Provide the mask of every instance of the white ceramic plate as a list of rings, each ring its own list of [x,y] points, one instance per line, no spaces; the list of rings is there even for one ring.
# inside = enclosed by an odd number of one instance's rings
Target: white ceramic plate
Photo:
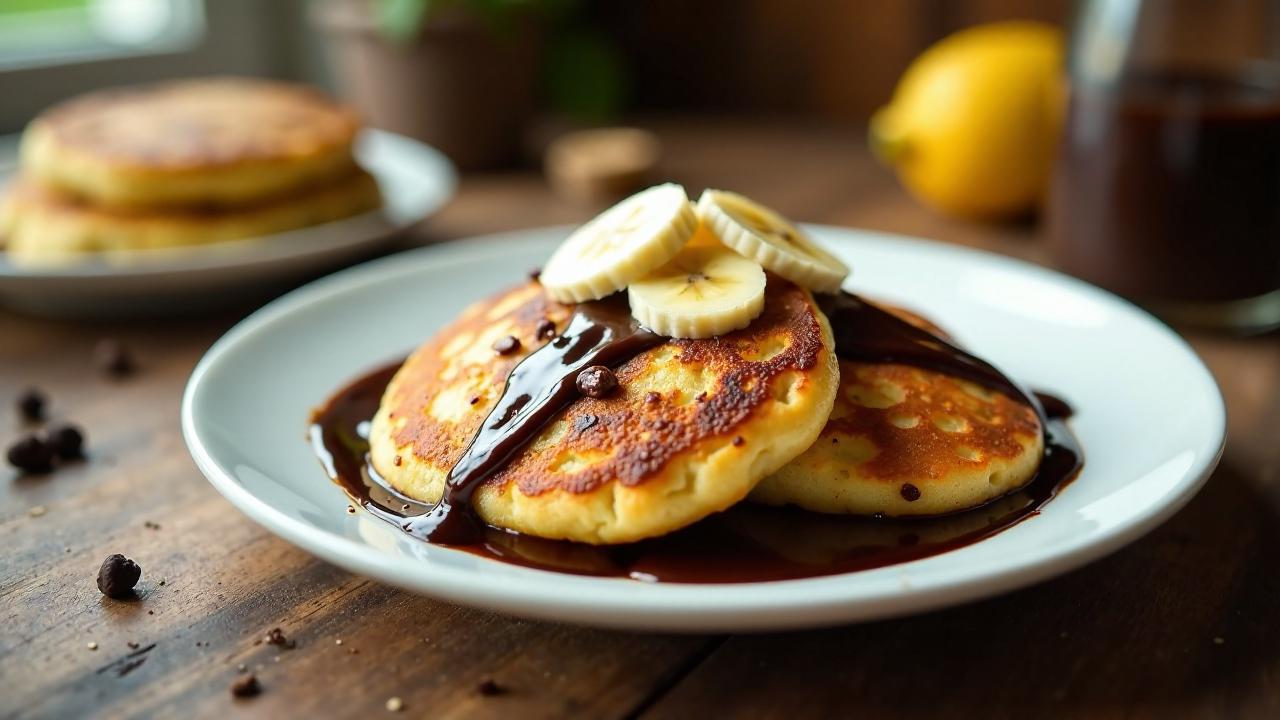
[[[672,631],[714,631],[791,628],[903,615],[989,596],[1060,574],[1116,550],[1158,525],[1193,496],[1220,457],[1225,428],[1222,399],[1212,377],[1184,341],[1150,316],[1110,294],[1051,271],[997,256],[913,239],[816,226],[813,232],[856,270],[849,288],[920,309],[1016,378],[1066,397],[1079,411],[1073,422],[1087,458],[1081,476],[1039,514],[983,542],[899,566],[815,579],[735,585],[646,584],[632,580],[575,576],[522,568],[419,542],[366,513],[347,514],[345,494],[326,477],[303,437],[310,410],[359,374],[405,355],[473,300],[521,280],[569,232],[563,228],[523,232],[399,254],[330,276],[279,299],[240,324],[214,345],[195,370],[185,393],[182,416],[185,439],[199,467],[221,493],[245,514],[288,541],[351,571],[439,598],[523,616],[592,625]]]
[[[275,235],[197,247],[150,250],[137,253],[137,263],[126,266],[91,260],[67,267],[31,269],[14,266],[0,249],[0,303],[42,314],[67,315],[125,314],[139,311],[153,313],[166,308],[176,313],[192,306],[213,304],[242,290],[294,279],[334,266],[375,248],[402,230],[432,214],[453,195],[457,175],[450,161],[433,148],[409,138],[380,130],[366,129],[359,136],[354,150],[359,163],[377,179],[385,204],[377,211]],[[0,138],[0,188],[15,169],[11,139]]]

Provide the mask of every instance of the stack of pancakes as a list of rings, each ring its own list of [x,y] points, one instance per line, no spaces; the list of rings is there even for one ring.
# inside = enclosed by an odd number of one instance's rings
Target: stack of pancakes
[[[360,124],[352,112],[311,89],[261,80],[211,78],[97,92],[67,101],[43,113],[29,125],[22,140],[20,172],[0,200],[0,238],[15,263],[30,265],[60,264],[92,256],[119,263],[137,260],[139,250],[198,245],[273,234],[370,211],[381,204],[376,181],[354,163],[352,145]]]
[[[618,367],[619,390],[606,398],[579,397],[473,496],[474,509],[488,524],[537,536],[593,543],[620,543],[665,534],[741,501],[795,505],[820,513],[901,516],[937,516],[979,506],[1023,486],[1035,473],[1044,450],[1040,422],[1032,409],[1006,396],[959,379],[905,365],[851,362],[836,358],[830,326],[809,291],[770,274],[764,312],[744,329],[710,339],[671,339]],[[440,500],[448,473],[504,390],[504,381],[518,362],[544,342],[539,327],[548,319],[562,332],[573,308],[553,301],[536,281],[479,302],[412,354],[388,387],[370,431],[373,468],[397,490],[427,503]],[[495,354],[493,342],[509,335],[522,341],[518,353]],[[940,329],[906,311],[895,311],[910,322],[945,337]]]

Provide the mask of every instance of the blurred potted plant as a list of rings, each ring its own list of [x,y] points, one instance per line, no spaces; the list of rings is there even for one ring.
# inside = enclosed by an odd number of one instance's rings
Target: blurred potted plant
[[[539,84],[545,21],[564,10],[572,0],[316,0],[311,16],[329,38],[330,53],[342,94],[358,108],[372,125],[421,139],[441,150],[464,170],[499,166],[512,160],[518,153],[521,128],[533,111]]]

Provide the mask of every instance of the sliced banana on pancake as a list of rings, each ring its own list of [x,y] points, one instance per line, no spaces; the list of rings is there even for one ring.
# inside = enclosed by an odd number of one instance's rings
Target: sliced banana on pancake
[[[694,339],[715,337],[747,326],[763,312],[766,281],[763,269],[756,263],[721,245],[688,245],[666,264],[643,278],[632,282],[628,291],[632,316],[649,330],[668,337]]]
[[[620,202],[574,232],[556,251],[542,270],[540,281],[553,299],[567,303],[599,299],[626,288],[631,283],[666,263],[685,245],[697,228],[697,217],[683,187],[669,183],[649,188]]]
[[[778,275],[816,292],[837,292],[849,272],[848,267],[820,247],[796,226],[778,213],[739,194],[726,191],[707,189],[702,193],[697,206],[698,216],[726,246]]]

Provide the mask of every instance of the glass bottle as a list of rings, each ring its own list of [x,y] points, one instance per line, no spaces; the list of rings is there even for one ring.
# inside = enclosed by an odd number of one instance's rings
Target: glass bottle
[[[1069,53],[1070,99],[1049,211],[1050,245],[1062,269],[1134,299],[1174,322],[1256,331],[1280,326],[1280,0],[1090,0],[1082,4]]]

